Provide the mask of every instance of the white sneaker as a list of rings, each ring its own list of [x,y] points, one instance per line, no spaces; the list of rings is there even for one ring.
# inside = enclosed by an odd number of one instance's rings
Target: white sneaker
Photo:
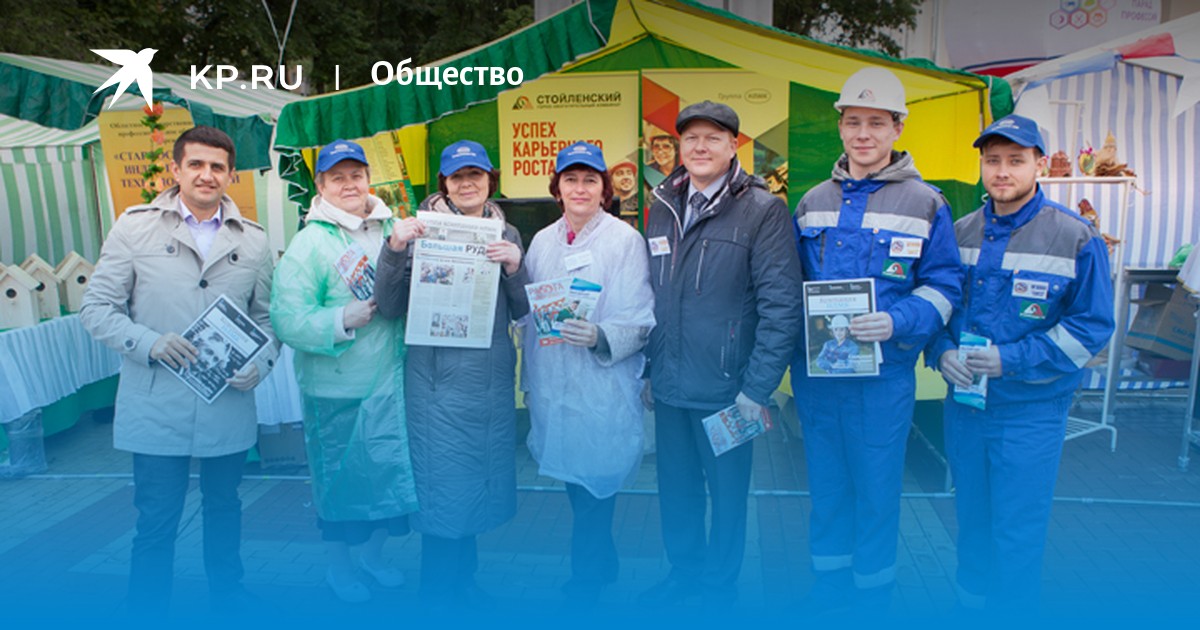
[[[406,582],[405,575],[400,569],[389,567],[373,568],[361,557],[359,557],[358,564],[362,571],[373,578],[379,585],[385,588],[401,588]]]
[[[335,578],[331,569],[326,571],[326,583],[340,600],[347,603],[362,603],[371,600],[371,594],[367,587],[359,581],[355,580],[348,582],[340,582]]]

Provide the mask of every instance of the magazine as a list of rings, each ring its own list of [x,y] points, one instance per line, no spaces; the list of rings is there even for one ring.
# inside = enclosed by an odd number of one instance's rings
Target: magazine
[[[335,261],[335,267],[339,274],[347,284],[353,295],[359,300],[368,300],[373,296],[374,290],[375,271],[365,251],[357,244],[351,244],[343,254]]]
[[[412,277],[404,342],[409,345],[478,348],[486,348],[491,346],[500,275],[500,264],[487,260],[486,251],[488,244],[501,240],[503,222],[497,220],[421,211],[416,215],[426,226],[426,235],[413,243]]]
[[[736,403],[702,419],[703,426],[713,449],[714,455],[718,456],[768,431],[774,427],[767,408],[763,407],[763,419],[759,421],[746,421],[740,413]]]
[[[877,376],[883,359],[879,342],[858,342],[849,335],[849,324],[854,317],[876,312],[874,278],[830,281],[812,281],[803,283],[806,342],[805,346],[807,372],[810,377],[842,377]]]
[[[196,347],[199,356],[195,362],[185,368],[174,368],[164,365],[207,403],[211,404],[228,386],[226,380],[253,360],[269,341],[269,337],[260,327],[225,296],[221,294],[181,335]]]
[[[564,322],[573,319],[588,321],[598,302],[602,289],[600,285],[583,279],[568,277],[563,277],[542,282],[529,284],[525,287],[530,305],[530,314],[538,334],[538,346],[547,346],[565,342],[561,336],[561,327]]]
[[[987,385],[988,379],[987,374],[975,374],[971,386],[965,387],[954,385],[953,397],[956,402],[981,410],[986,408]],[[968,355],[987,349],[991,346],[991,340],[965,331],[961,333],[958,351],[958,360],[965,365]]]

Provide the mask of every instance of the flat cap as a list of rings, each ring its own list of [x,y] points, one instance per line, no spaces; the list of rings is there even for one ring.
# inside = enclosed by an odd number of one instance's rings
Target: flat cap
[[[679,113],[676,123],[676,131],[682,134],[683,130],[692,122],[696,120],[706,120],[729,131],[736,137],[739,133],[739,119],[735,111],[727,105],[706,100],[689,106]]]

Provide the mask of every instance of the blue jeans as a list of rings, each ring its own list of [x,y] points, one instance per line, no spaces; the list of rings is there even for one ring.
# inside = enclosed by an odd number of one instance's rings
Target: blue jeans
[[[190,456],[162,456],[133,453],[133,465],[135,489],[134,504],[139,513],[132,549],[128,601],[131,610],[151,614],[165,613],[171,596],[175,545],[189,483]],[[203,557],[211,595],[218,598],[240,590],[244,571],[240,555],[241,519],[241,503],[238,493],[247,452],[243,451],[229,455],[209,458],[199,458],[203,521]]]

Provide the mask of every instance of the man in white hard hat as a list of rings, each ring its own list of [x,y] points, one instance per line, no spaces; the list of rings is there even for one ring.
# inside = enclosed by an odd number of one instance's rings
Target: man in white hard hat
[[[851,318],[849,335],[861,344],[881,343],[883,361],[876,376],[810,378],[802,350],[792,365],[793,388],[803,427],[813,507],[810,530],[811,563],[817,579],[805,605],[813,612],[850,606],[884,611],[888,605],[894,583],[903,465],[915,397],[915,361],[929,338],[945,326],[961,294],[961,263],[955,241],[951,212],[942,193],[922,180],[909,154],[892,149],[903,131],[906,112],[904,87],[893,73],[881,67],[866,67],[848,78],[835,105],[840,114],[838,127],[845,151],[834,165],[832,177],[805,194],[794,214],[797,244],[807,281],[874,278],[876,312]]]

